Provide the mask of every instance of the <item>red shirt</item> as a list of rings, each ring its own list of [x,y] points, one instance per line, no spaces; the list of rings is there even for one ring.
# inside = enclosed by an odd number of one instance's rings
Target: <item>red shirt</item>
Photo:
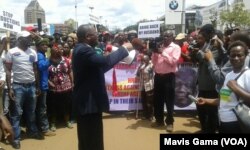
[[[188,44],[186,43],[185,42],[181,48],[181,53],[186,54],[188,54],[189,53],[188,48]],[[182,63],[186,61],[185,60],[181,55],[178,61],[178,63]]]

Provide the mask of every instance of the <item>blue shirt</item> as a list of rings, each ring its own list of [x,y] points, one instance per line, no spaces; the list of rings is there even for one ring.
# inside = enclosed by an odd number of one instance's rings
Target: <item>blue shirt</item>
[[[48,68],[50,64],[49,60],[46,58],[45,53],[44,53],[40,51],[38,51],[38,67],[40,78],[40,87],[41,91],[47,91],[48,89],[48,74],[49,76]]]

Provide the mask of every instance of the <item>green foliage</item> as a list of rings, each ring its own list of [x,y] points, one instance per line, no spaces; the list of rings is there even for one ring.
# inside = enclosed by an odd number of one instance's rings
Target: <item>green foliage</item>
[[[133,30],[138,31],[138,24],[134,24],[136,25],[131,25],[123,29],[124,32],[127,32]]]
[[[250,13],[249,11],[245,9],[245,7],[244,3],[235,3],[234,5],[233,3],[233,8],[230,10],[225,10],[220,13],[220,18],[222,25],[226,25],[228,28],[241,27],[245,28],[250,26]]]

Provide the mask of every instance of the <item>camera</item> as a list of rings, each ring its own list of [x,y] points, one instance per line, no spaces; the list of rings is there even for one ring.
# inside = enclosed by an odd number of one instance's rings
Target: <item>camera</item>
[[[198,41],[193,40],[195,41],[193,41],[189,44],[188,49],[190,52],[197,48],[199,48],[199,46],[197,42]]]
[[[158,47],[159,49],[163,41],[163,37],[158,37],[154,39],[150,39],[149,42],[149,49],[154,52],[158,52]]]

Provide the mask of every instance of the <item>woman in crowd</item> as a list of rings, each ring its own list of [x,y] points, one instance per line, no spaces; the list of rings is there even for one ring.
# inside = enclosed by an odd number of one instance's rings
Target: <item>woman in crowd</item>
[[[63,56],[69,59],[71,59],[71,49],[68,43],[63,43]]]
[[[202,105],[209,105],[218,106],[219,104],[219,116],[220,120],[219,129],[219,133],[242,133],[245,131],[241,131],[240,128],[239,121],[238,123],[237,118],[232,109],[233,108],[239,103],[238,98],[244,102],[249,105],[250,103],[250,70],[244,65],[246,57],[248,54],[248,48],[245,43],[244,43],[240,41],[235,41],[230,44],[228,49],[230,62],[234,70],[230,72],[226,75],[224,83],[220,91],[220,99],[212,99],[202,98],[202,97],[198,99],[197,105],[201,106]],[[240,76],[239,77],[240,73],[245,69],[248,69]],[[235,78],[237,77],[239,76],[238,80],[236,82]]]
[[[51,130],[54,131],[56,130],[56,118],[59,111],[60,110],[64,116],[64,120],[66,124],[66,127],[71,128],[73,128],[72,125],[69,120],[70,115],[71,111],[71,103],[72,83],[72,78],[70,61],[66,58],[62,56],[63,54],[63,49],[62,45],[58,45],[58,47],[53,47],[51,51],[50,63],[49,70],[49,82],[48,103],[48,108],[50,117],[51,125]]]

